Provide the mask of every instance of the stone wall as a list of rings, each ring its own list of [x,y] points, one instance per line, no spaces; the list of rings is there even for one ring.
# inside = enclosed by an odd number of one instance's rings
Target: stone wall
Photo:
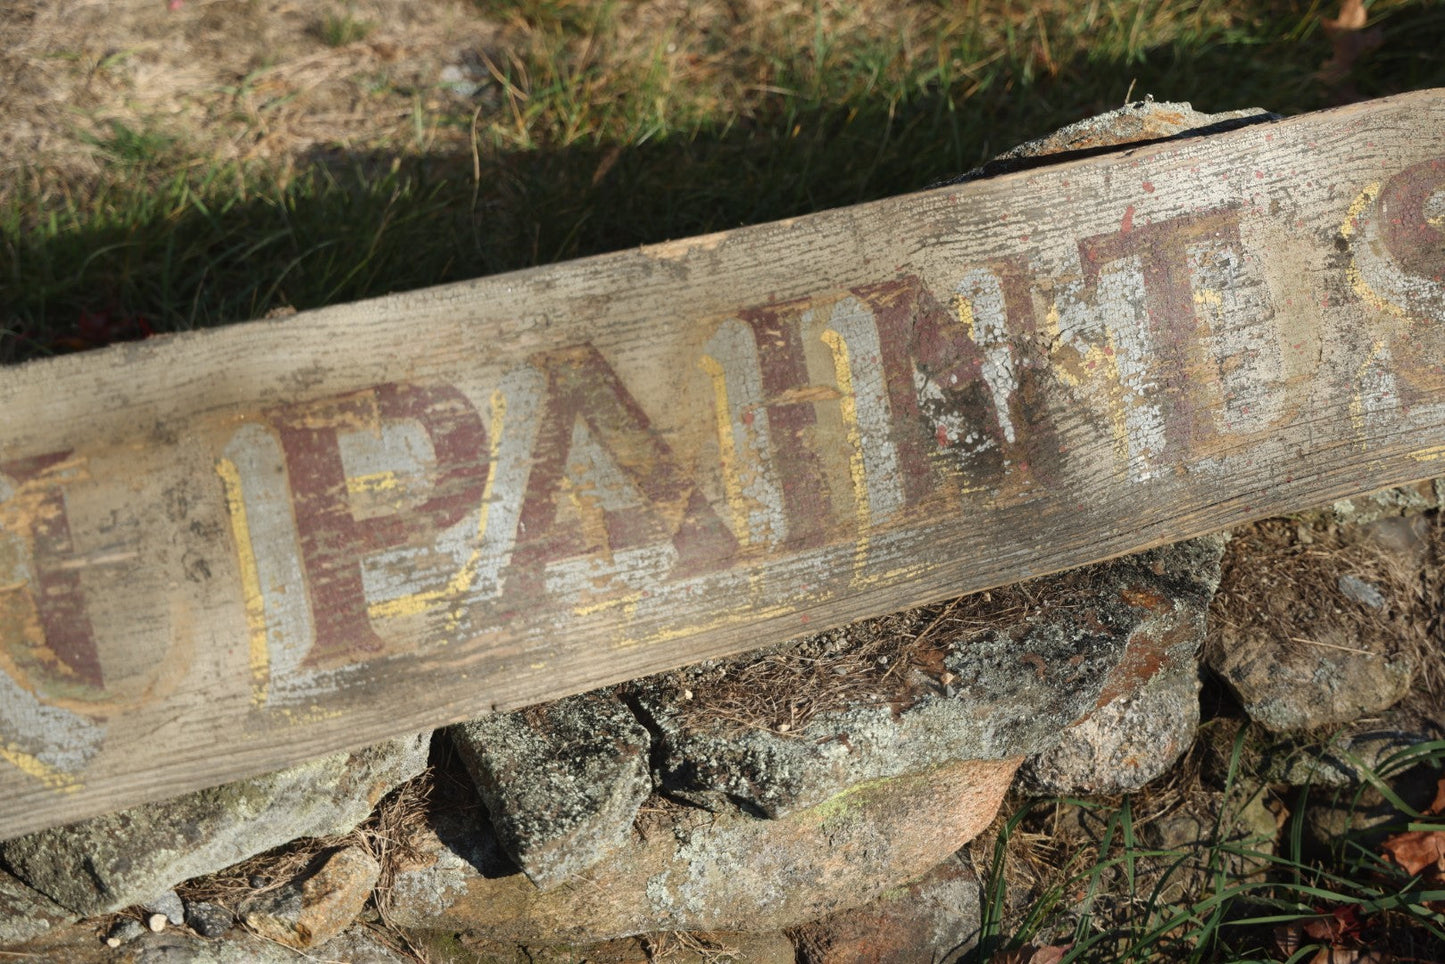
[[[1190,745],[1199,720],[1201,671],[1214,674],[1253,719],[1280,734],[1277,759],[1260,765],[1281,780],[1359,780],[1351,764],[1440,734],[1430,720],[1348,734],[1336,755],[1311,751],[1309,729],[1387,710],[1422,667],[1430,648],[1410,646],[1410,627],[1425,619],[1406,589],[1433,556],[1433,485],[1352,501],[1321,512],[1252,527],[1236,535],[1218,601],[1225,537],[1194,540],[1052,577],[859,624],[773,648],[315,761],[303,766],[0,843],[0,949],[66,961],[434,960],[582,959],[621,961],[737,951],[746,960],[940,960],[958,957],[978,927],[979,882],[957,853],[993,821],[1006,794],[1093,794],[1132,791],[1164,773]],[[1288,589],[1288,619],[1269,621],[1270,599]],[[1297,633],[1346,643],[1301,647]]]
[[[510,945],[587,945],[661,932],[780,932],[871,903],[924,879],[990,823],[1022,763],[1031,783],[1057,790],[1137,787],[1168,766],[1187,744],[1197,715],[1197,655],[1218,573],[1223,540],[1206,538],[969,599],[862,623],[725,664],[713,663],[324,759],[296,768],[0,843],[7,946],[45,946],[51,932],[73,941],[72,920],[130,909],[136,920],[169,915],[166,942],[122,922],[111,936],[134,958],[164,946],[167,959],[209,959],[222,944],[177,942],[174,927],[211,939],[247,933],[328,957],[371,902],[383,868],[357,828],[381,798],[435,762],[447,770],[451,788],[411,815],[407,860],[387,868],[385,922],[404,931],[460,933]],[[283,882],[265,875],[229,902],[175,901],[174,889],[300,837],[328,840]]]

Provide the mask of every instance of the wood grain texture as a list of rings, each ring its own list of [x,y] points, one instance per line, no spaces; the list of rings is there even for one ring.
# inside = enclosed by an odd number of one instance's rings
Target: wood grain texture
[[[300,315],[28,364],[0,375],[0,838],[263,771],[308,757],[733,652],[904,606],[1030,577],[1443,471],[1445,438],[1445,93],[1433,90],[1205,137],[1164,143],[772,224]]]

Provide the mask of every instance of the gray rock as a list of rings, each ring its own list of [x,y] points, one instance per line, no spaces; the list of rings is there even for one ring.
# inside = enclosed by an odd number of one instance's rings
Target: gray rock
[[[875,964],[887,961],[907,961],[951,963],[961,960],[976,945],[982,922],[982,888],[978,878],[957,856],[952,856],[920,880],[889,892],[871,903],[801,927],[795,932],[797,946],[809,964]]]
[[[357,924],[331,940],[311,950],[311,959],[323,961],[345,961],[351,964],[411,964],[415,959],[410,956],[404,956],[383,942],[364,927]]]
[[[185,923],[186,917],[185,907],[181,899],[174,890],[170,890],[141,904],[142,909],[149,914],[154,914],[158,913],[164,915],[170,925],[179,926]]]
[[[105,941],[108,946],[119,947],[132,942],[148,932],[146,927],[141,921],[131,917],[126,917],[117,921],[107,932]]]
[[[385,793],[425,768],[430,737],[428,733],[387,742],[352,753],[341,753],[278,772],[99,817],[0,843],[0,857],[30,886],[81,916],[111,912],[148,898],[187,879],[215,871],[298,837],[347,833],[366,817]]]
[[[564,884],[542,892],[516,871],[509,872],[492,833],[464,816],[442,815],[418,845],[422,864],[396,874],[387,919],[398,926],[469,932],[478,937],[521,944],[591,943],[659,931],[778,931],[869,901],[928,872],[991,823],[1012,780],[1017,761],[968,761],[855,787],[815,807],[774,820],[759,819],[735,808],[716,813],[678,806],[649,808],[628,847]]]
[[[515,945],[485,945],[475,948],[476,960],[490,964],[645,964],[655,961],[670,964],[795,964],[797,957],[792,941],[783,933],[693,932],[689,933],[665,933],[584,945],[537,945],[522,947]]]
[[[1366,632],[1339,622],[1320,621],[1313,639],[1281,640],[1267,634],[1239,632],[1227,625],[1220,627],[1221,644],[1210,653],[1208,664],[1228,684],[1251,719],[1276,733],[1340,726],[1392,707],[1407,694],[1414,670],[1408,654],[1394,650],[1394,641],[1383,632],[1366,627]]]
[[[1388,715],[1382,724],[1349,727],[1323,741],[1288,739],[1266,748],[1258,767],[1261,778],[1273,783],[1330,788],[1346,788],[1368,783],[1371,776],[1390,777],[1411,765],[1412,749],[1438,740],[1445,735],[1425,721]]]
[[[1038,608],[1012,622],[952,644],[941,660],[948,688],[922,678],[905,696],[891,693],[855,700],[847,709],[821,712],[798,729],[739,728],[723,716],[710,718],[687,709],[687,695],[697,684],[698,671],[670,674],[633,685],[634,699],[655,732],[655,775],[665,792],[712,808],[733,800],[774,818],[808,807],[861,782],[924,770],[950,761],[1007,759],[1056,745],[1062,731],[1102,704],[1133,694],[1160,666],[1175,661],[1189,662],[1202,637],[1203,615],[1218,583],[1222,541],[1205,539],[1182,543],[1034,583],[1035,597],[1045,599],[1063,585],[1077,604]],[[1145,738],[1167,724],[1152,715],[1130,735]]]
[[[0,949],[16,946],[72,921],[77,917],[0,869]]]
[[[223,906],[207,902],[187,902],[186,907],[185,923],[201,937],[216,938],[223,936],[235,923],[234,913]]]
[[[653,790],[648,767],[650,736],[622,701],[609,693],[591,693],[520,711],[481,718],[452,728],[449,732],[487,807],[500,842],[524,873],[540,888],[552,887],[588,868],[628,842],[639,806]]]
[[[1084,794],[1102,795],[1134,791],[1167,772],[1191,745],[1200,719],[1200,675],[1193,654],[1194,642],[1204,637],[1204,612],[1199,611],[1196,638],[1190,641],[1189,652],[1171,661],[1136,691],[1115,699],[1065,731],[1058,745],[1032,758],[1023,770],[1024,784],[1030,791],[1046,795]]]
[[[1394,566],[1404,573],[1417,572],[1428,563],[1432,551],[1434,518],[1420,513],[1404,516],[1390,516],[1368,523],[1351,526],[1341,532],[1351,542],[1365,545],[1380,553]]]
[[[1367,852],[1378,853],[1380,844],[1390,834],[1404,831],[1412,818],[1401,810],[1372,784],[1334,789],[1322,788],[1311,791],[1305,799],[1304,824],[1307,835],[1318,846],[1338,852],[1344,846],[1363,848]],[[1392,776],[1386,782],[1395,796],[1418,812],[1433,803],[1443,773],[1437,766],[1419,765]]]
[[[1386,600],[1378,587],[1352,574],[1342,574],[1338,580],[1338,585],[1341,592],[1348,597],[1356,602],[1377,609],[1383,609],[1386,604]]]
[[[301,876],[282,887],[259,895],[242,912],[248,928],[258,936],[296,949],[307,949],[326,942],[339,935],[360,913],[379,876],[381,866],[362,847],[352,846],[335,851]]]
[[[1371,523],[1384,518],[1414,515],[1438,508],[1441,504],[1440,482],[1438,480],[1385,489],[1335,502],[1329,511],[1335,522],[1342,524],[1362,524]]]

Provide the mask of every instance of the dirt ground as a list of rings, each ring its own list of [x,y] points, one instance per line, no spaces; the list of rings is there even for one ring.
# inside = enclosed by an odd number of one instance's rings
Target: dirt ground
[[[421,148],[466,150],[467,131],[422,122],[485,70],[481,58],[501,41],[503,29],[478,15],[474,5],[458,0],[358,0],[346,3],[273,0],[13,0],[0,15],[0,178],[40,168],[62,182],[81,183],[101,175],[98,141],[120,125],[140,132],[159,122],[162,133],[185,139],[196,155],[293,163],[312,150],[406,144]]]

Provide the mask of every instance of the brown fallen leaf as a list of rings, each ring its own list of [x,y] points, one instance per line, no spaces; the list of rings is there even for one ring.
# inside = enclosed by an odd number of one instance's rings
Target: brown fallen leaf
[[[1410,874],[1417,875],[1433,869],[1429,879],[1445,882],[1445,830],[1430,830],[1426,831],[1413,831],[1392,835],[1384,840],[1381,847],[1386,855]],[[1436,795],[1431,804],[1421,813],[1425,816],[1439,816],[1445,812],[1445,777],[1438,781]]]
[[[1445,869],[1445,830],[1410,831],[1388,837],[1381,845],[1386,854],[1396,863],[1412,875],[1417,875],[1433,869],[1432,878],[1440,880]]]
[[[1331,947],[1319,951],[1310,959],[1309,964],[1386,964],[1386,957],[1374,951],[1366,949],[1340,948]]]
[[[1333,50],[1331,58],[1322,65],[1318,75],[1323,82],[1332,86],[1343,85],[1359,59],[1365,54],[1381,46],[1384,38],[1380,28],[1365,29],[1368,21],[1368,15],[1361,0],[1343,0],[1338,18],[1322,18],[1321,24],[1327,36],[1331,39]]]
[[[1445,778],[1441,778],[1437,783],[1437,791],[1434,799],[1430,806],[1422,812],[1426,815],[1439,815],[1445,812]]]
[[[1357,905],[1346,904],[1322,912],[1323,916],[1304,922],[1302,929],[1310,938],[1335,944],[1350,939],[1361,930],[1361,922]]]

